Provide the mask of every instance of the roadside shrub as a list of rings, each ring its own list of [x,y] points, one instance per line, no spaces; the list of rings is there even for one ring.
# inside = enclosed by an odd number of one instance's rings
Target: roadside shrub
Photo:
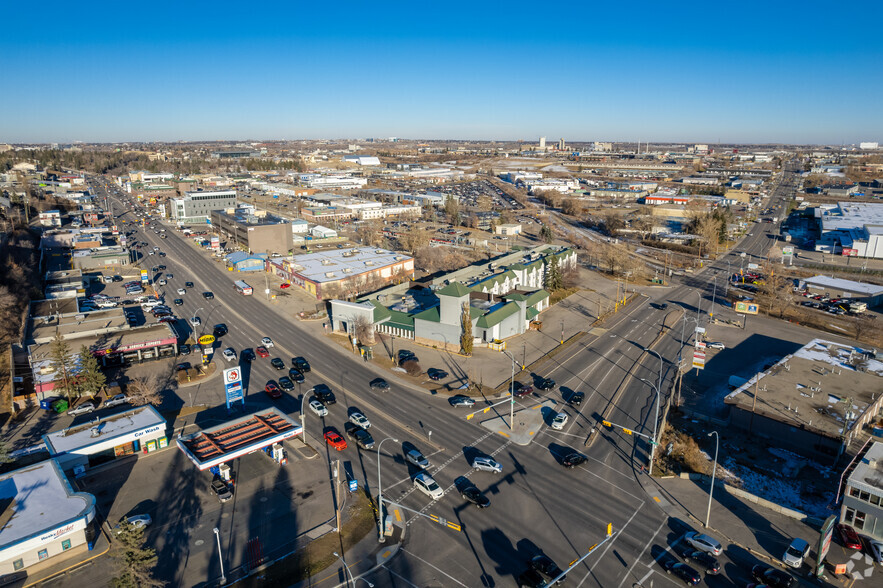
[[[410,375],[415,377],[420,375],[423,372],[418,362],[413,360],[407,360],[401,364],[401,367]]]

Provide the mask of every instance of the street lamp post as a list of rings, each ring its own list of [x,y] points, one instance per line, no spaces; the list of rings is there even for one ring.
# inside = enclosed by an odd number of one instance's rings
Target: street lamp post
[[[709,524],[711,506],[712,502],[713,489],[715,481],[716,471],[716,466],[718,458],[719,440],[719,435],[717,431],[713,431],[708,434],[708,437],[715,436],[716,443],[715,448],[715,453],[712,476],[711,477],[709,491],[709,498],[707,511],[704,528],[708,528]]]
[[[349,579],[345,578],[345,585],[349,585],[351,583],[355,587],[356,582],[356,578],[353,576],[351,571],[343,558],[336,552],[332,552],[335,557],[339,557],[346,571]],[[369,588],[374,588],[373,584],[367,580],[363,578],[359,578],[365,582]]]
[[[651,444],[650,461],[648,470],[648,474],[652,475],[657,433],[657,428],[660,399],[660,391],[658,387],[648,380],[641,378],[641,380],[652,387],[656,393],[656,409],[654,422],[653,437]]]
[[[224,571],[223,559],[222,555],[220,537],[219,530],[216,526],[213,531],[216,536],[218,548],[219,563],[220,565],[221,571],[220,584],[226,584],[226,579]]]
[[[511,362],[510,391],[509,389],[510,397],[510,419],[509,426],[511,431],[514,427],[514,372],[515,358],[507,351],[503,350],[504,354],[505,354],[510,358]]]
[[[397,443],[398,439],[391,437],[386,437],[378,444],[377,453],[377,466],[378,488],[378,503],[377,507],[378,513],[378,543],[385,543],[385,538],[383,532],[383,514],[382,491],[381,479],[380,460],[381,450],[383,442],[388,440],[392,440]]]
[[[709,319],[713,321],[714,306],[716,295],[716,288],[717,274],[715,274],[713,281],[713,293],[710,313],[709,314]]]

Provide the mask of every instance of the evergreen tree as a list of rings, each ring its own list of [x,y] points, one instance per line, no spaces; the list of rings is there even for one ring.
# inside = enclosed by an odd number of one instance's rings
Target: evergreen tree
[[[71,403],[76,395],[75,369],[76,365],[75,358],[68,343],[58,333],[50,345],[49,354],[49,358],[52,366],[55,371],[54,380],[54,390],[55,392],[65,395]]]
[[[106,382],[105,376],[101,370],[98,360],[89,350],[86,346],[82,346],[79,353],[80,365],[80,370],[77,376],[77,383],[81,393],[93,397],[99,392]]]
[[[460,340],[462,352],[466,355],[471,355],[473,350],[473,338],[471,314],[468,302],[462,305],[461,320],[461,335]]]
[[[550,291],[555,291],[563,288],[563,279],[557,257],[553,256],[550,256],[549,264],[546,269],[545,278],[545,288]]]
[[[550,243],[553,241],[554,237],[553,233],[551,229],[548,225],[544,224],[541,229],[540,234],[542,238],[545,243]]]
[[[127,522],[122,522],[112,547],[111,556],[115,562],[117,573],[110,581],[110,586],[114,588],[160,588],[164,583],[152,577],[158,558],[154,549],[144,547],[144,528],[135,526]]]

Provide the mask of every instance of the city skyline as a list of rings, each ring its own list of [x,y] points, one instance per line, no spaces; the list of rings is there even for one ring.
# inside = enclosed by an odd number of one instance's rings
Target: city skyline
[[[118,5],[86,6],[73,13],[49,8],[44,14],[64,15],[49,33],[46,19],[27,6],[10,6],[6,12],[16,24],[0,42],[0,63],[10,90],[0,95],[0,141],[13,143],[126,142],[333,139],[394,136],[446,140],[534,141],[542,135],[551,140],[686,143],[852,144],[883,139],[883,123],[878,98],[883,89],[878,73],[883,49],[845,41],[820,43],[813,30],[843,31],[853,24],[848,14],[826,12],[824,3],[801,3],[801,10],[757,3],[733,8],[690,4],[665,9],[649,3],[635,3],[627,13],[610,6],[568,8],[568,13],[537,11],[533,3],[506,3],[505,8],[462,4],[426,7],[392,2],[379,7],[343,6],[335,13],[312,7],[278,7],[256,14],[240,14],[238,4],[157,5],[146,11]],[[868,2],[863,12],[871,21],[882,9]]]

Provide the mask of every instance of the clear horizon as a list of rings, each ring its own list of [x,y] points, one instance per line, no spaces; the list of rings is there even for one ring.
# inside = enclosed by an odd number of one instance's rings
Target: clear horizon
[[[238,3],[185,4],[155,3],[146,10],[116,3],[94,3],[71,12],[69,5],[54,2],[6,7],[9,27],[0,41],[0,66],[7,91],[0,93],[0,143],[73,143],[335,140],[364,137],[421,137],[433,140],[518,141],[588,141],[733,144],[848,145],[883,140],[882,78],[883,48],[878,44],[834,36],[855,27],[855,15],[876,23],[883,14],[880,3],[860,2],[851,11],[831,10],[830,3],[805,2],[796,7],[748,2],[736,8],[687,2],[670,8],[639,0],[625,11],[609,5],[538,9],[535,3],[415,5],[397,1],[373,5],[336,5],[334,10],[305,6],[267,6],[246,15]]]

